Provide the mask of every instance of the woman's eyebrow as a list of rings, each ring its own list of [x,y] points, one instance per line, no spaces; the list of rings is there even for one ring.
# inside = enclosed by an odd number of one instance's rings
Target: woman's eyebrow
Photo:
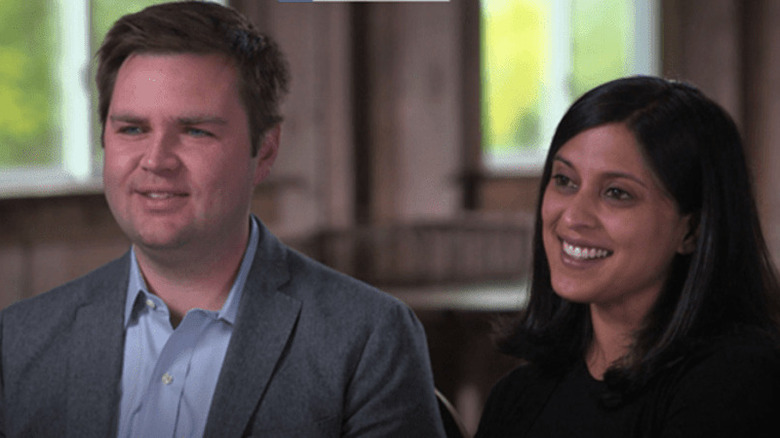
[[[643,187],[648,188],[648,186],[643,180],[636,176],[630,173],[619,171],[609,171],[602,174],[608,178],[621,178],[630,180],[635,182]],[[561,163],[573,169],[576,169],[572,162],[564,158],[557,154],[553,159],[553,160]]]

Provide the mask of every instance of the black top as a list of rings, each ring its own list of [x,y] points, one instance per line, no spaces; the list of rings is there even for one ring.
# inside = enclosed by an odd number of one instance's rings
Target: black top
[[[608,409],[602,401],[607,389],[605,382],[597,380],[590,375],[584,362],[580,362],[563,377],[553,391],[543,410],[532,425],[527,436],[535,438],[552,437],[560,438],[577,437],[623,438],[630,435],[630,419],[636,414],[635,403],[618,409]]]
[[[592,378],[581,361],[562,376],[549,376],[533,365],[521,366],[505,377],[493,388],[486,404],[476,437],[601,437],[708,437],[780,437],[780,351],[765,344],[733,340],[697,350],[649,382],[647,386],[627,403],[610,408],[602,402],[605,384]]]

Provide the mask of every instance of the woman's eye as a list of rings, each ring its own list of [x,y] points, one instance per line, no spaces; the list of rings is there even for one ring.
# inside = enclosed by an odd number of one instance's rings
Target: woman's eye
[[[572,180],[568,177],[564,175],[560,174],[552,175],[552,179],[555,186],[560,187],[565,187],[574,186],[574,184]]]
[[[622,189],[614,187],[606,189],[605,195],[609,198],[620,200],[627,200],[634,199],[632,195],[626,191]]]

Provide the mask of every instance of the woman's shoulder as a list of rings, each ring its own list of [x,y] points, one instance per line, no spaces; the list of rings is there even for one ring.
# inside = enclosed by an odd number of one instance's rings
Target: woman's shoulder
[[[714,386],[722,393],[731,390],[740,392],[747,387],[780,384],[780,345],[770,337],[756,332],[741,332],[712,339],[689,347],[686,353],[675,366],[670,367],[665,380],[667,385],[677,386],[679,391],[710,392],[709,387]]]
[[[726,374],[735,379],[739,379],[742,374],[751,379],[764,375],[777,378],[780,376],[780,344],[768,336],[747,332],[721,337],[694,349],[685,361],[687,366],[683,367],[685,374],[710,374]]]
[[[763,430],[771,430],[774,437],[780,429],[778,413],[780,409],[780,350],[776,344],[763,338],[743,336],[724,338],[692,350],[685,359],[671,369],[658,383],[654,399],[656,408],[664,411],[663,430],[680,432],[682,436],[762,436]]]

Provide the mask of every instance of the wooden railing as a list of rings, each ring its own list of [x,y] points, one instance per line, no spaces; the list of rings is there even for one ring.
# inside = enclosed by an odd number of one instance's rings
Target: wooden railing
[[[490,281],[511,281],[524,278],[527,274],[530,261],[530,254],[532,226],[527,217],[497,220],[481,218],[471,218],[447,221],[367,226],[341,230],[325,230],[314,236],[307,246],[307,252],[324,263],[340,271],[380,287],[445,285],[475,283]]]

